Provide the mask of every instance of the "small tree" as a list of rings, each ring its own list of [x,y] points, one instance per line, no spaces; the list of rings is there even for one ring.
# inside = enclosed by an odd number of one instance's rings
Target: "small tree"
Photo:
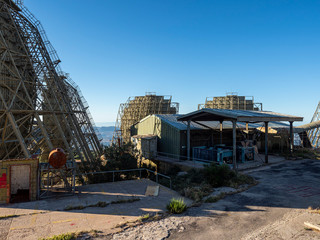
[[[106,146],[104,150],[104,154],[107,162],[105,166],[103,168],[106,170],[113,170],[128,169],[132,169],[137,168],[137,162],[136,153],[132,144],[130,143],[124,143],[124,144],[120,146],[116,144],[113,144],[109,146]]]

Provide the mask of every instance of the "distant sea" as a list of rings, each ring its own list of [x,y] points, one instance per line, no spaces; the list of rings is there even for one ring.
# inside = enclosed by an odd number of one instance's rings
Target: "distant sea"
[[[113,133],[115,129],[115,126],[99,126],[101,127],[96,126],[95,129],[98,130],[98,131],[102,137],[103,138],[102,143],[102,144],[108,146],[106,145],[110,145],[111,141],[112,141]]]
[[[104,127],[115,126],[115,122],[95,122],[95,125],[98,127]]]

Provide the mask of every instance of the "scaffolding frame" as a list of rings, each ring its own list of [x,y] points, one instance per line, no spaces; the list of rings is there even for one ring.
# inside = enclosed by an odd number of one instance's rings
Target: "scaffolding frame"
[[[262,103],[255,103],[254,101],[254,97],[252,96],[240,96],[235,92],[231,92],[226,94],[226,96],[212,97],[207,97],[205,103],[203,104],[199,104],[198,106],[198,110],[199,110],[203,108],[224,109],[245,110],[258,111],[262,111]]]
[[[154,92],[146,92],[145,96],[139,96],[129,97],[126,103],[120,104],[119,110],[117,116],[112,142],[120,145],[126,142],[130,142],[131,132],[131,126],[149,115],[154,114],[177,114],[179,111],[179,103],[175,102],[172,102],[172,96],[168,95],[158,95]]]
[[[0,159],[21,158],[39,157],[40,160],[46,162],[49,152],[56,147],[60,147],[66,150],[69,160],[74,162],[76,157],[84,163],[88,163],[92,170],[97,164],[102,151],[101,140],[95,130],[93,121],[86,102],[79,88],[59,66],[60,60],[55,50],[48,39],[41,24],[27,8],[23,5],[22,1],[0,0]]]
[[[316,148],[320,148],[320,127],[318,127],[308,131],[307,130],[307,134],[312,147]],[[320,100],[319,102],[316,109],[314,114],[311,120],[311,124],[313,122],[320,121]]]

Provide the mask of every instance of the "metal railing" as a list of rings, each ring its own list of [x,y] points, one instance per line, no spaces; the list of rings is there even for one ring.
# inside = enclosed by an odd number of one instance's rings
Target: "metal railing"
[[[164,157],[176,160],[179,162],[188,161],[198,162],[205,163],[209,164],[213,162],[213,161],[208,160],[194,157],[191,156],[189,157],[181,155],[174,154],[163,152],[159,152],[158,150],[157,155],[159,157]]]
[[[115,173],[134,172],[139,172],[139,178],[143,177],[142,176],[142,171],[146,171],[148,173],[153,173],[155,176],[156,181],[154,182],[159,183],[159,176],[165,178],[169,180],[169,186],[171,190],[172,188],[172,182],[171,177],[165,175],[149,169],[145,168],[136,168],[138,169],[133,169],[117,170],[103,171],[95,172],[83,173],[76,175],[79,176],[84,176],[100,174],[105,174],[112,173],[112,182],[115,182]],[[151,178],[150,180],[152,180]]]

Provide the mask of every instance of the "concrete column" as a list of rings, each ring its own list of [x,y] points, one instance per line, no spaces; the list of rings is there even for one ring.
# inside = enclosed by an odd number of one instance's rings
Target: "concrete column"
[[[265,162],[267,165],[268,161],[268,122],[265,122]]]
[[[188,120],[187,129],[187,160],[190,160],[190,151],[191,153],[190,149],[191,151],[190,146],[190,124],[191,120]]]
[[[237,169],[236,154],[236,121],[234,121],[236,120],[232,121],[233,125],[233,168],[237,173]]]
[[[290,122],[290,152],[293,153],[294,143],[293,127],[293,122]]]

